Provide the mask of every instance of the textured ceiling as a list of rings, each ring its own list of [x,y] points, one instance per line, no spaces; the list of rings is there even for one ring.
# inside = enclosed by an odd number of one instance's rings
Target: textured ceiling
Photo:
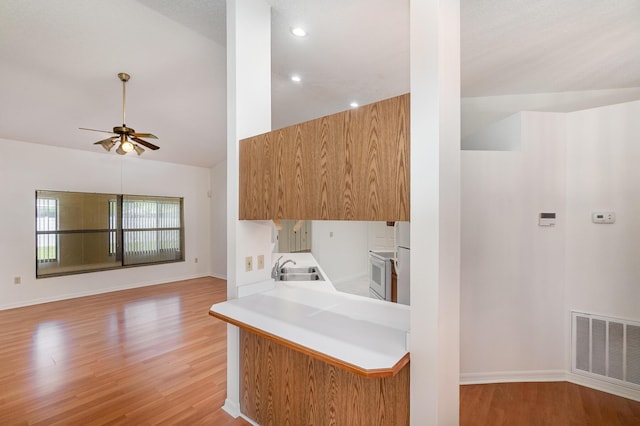
[[[151,131],[159,136],[160,151],[145,153],[142,158],[204,166],[216,164],[226,157],[226,107],[225,0],[1,0],[0,11],[0,138],[4,138],[102,152],[91,143],[101,137],[98,133],[79,131],[78,127],[108,129],[121,124],[121,85],[115,74],[124,71],[133,75],[127,87],[127,124],[139,131]],[[462,95],[467,97],[602,90],[640,88],[640,0],[461,0]],[[272,115],[275,128],[346,109],[351,100],[367,103],[409,91],[408,0],[272,0]],[[288,33],[290,25],[304,24],[310,35],[298,40]],[[289,81],[290,73],[299,73],[303,80],[298,84]],[[599,103],[608,102],[604,90]],[[555,106],[551,102],[544,107],[551,111]]]
[[[226,45],[226,0],[137,0],[141,3],[165,16],[214,41],[223,46]]]
[[[462,0],[461,17],[462,36],[461,41],[461,89],[464,97],[477,96],[589,90],[640,87],[640,0],[574,0],[552,1]]]

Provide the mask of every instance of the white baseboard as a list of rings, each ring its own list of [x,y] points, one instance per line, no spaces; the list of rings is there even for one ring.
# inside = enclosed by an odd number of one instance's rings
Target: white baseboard
[[[499,383],[526,382],[542,382],[565,381],[608,393],[636,401],[640,401],[640,390],[634,389],[620,385],[573,373],[563,370],[539,370],[535,371],[509,371],[482,373],[465,373],[460,375],[460,385]]]
[[[634,389],[621,385],[604,381],[574,373],[567,372],[567,381],[580,385],[588,387],[605,392],[640,402],[640,390]]]
[[[210,273],[209,275],[215,278],[221,279],[226,281],[227,279],[226,273],[225,275],[216,273]]]
[[[240,409],[239,407],[239,403],[235,401],[233,401],[227,398],[225,401],[224,405],[222,407],[223,410],[234,418],[236,418],[241,415]]]
[[[253,426],[260,426],[260,425],[240,412],[239,403],[226,398],[224,406],[223,404],[222,410],[234,418],[240,417],[242,418]]]
[[[178,281],[200,278],[205,277],[201,274],[195,274],[169,278],[162,280],[158,280],[134,283],[118,286],[90,290],[71,293],[67,293],[59,295],[27,300],[8,304],[0,305],[0,311],[4,310],[17,308],[64,300],[68,300],[83,297],[90,296],[112,292],[163,284]]]
[[[522,382],[540,382],[563,381],[567,380],[565,370],[535,370],[531,371],[506,371],[483,373],[465,373],[460,375],[460,385],[478,384],[499,383]]]
[[[240,414],[240,418],[241,416],[242,418],[253,426],[262,426],[257,423],[243,414]]]

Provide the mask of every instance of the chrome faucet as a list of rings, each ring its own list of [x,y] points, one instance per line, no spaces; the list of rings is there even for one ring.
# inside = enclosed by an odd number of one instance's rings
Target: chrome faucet
[[[296,266],[296,262],[293,259],[289,259],[287,260],[280,265],[280,271],[287,263],[292,262],[294,266],[295,264]]]
[[[275,264],[272,269],[271,276],[273,278],[277,280],[278,280],[279,277],[281,273],[281,270],[287,263],[292,262],[295,266],[296,262],[292,259],[289,259],[284,262],[281,264],[279,263],[283,256],[281,256],[276,260]]]
[[[271,276],[273,278],[277,280],[280,274],[280,270],[278,269],[280,268],[279,263],[283,256],[281,256],[276,260],[275,264],[272,269]]]

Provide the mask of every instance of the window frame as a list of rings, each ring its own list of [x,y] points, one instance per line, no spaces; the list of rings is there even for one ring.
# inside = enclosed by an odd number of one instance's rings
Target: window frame
[[[36,236],[35,240],[36,262],[36,279],[134,267],[180,262],[185,262],[185,256],[184,197],[178,197],[97,193],[45,190],[35,190],[36,216]],[[173,246],[170,258],[161,258],[159,249],[148,251],[147,258],[127,259],[125,254],[126,246],[124,242],[124,235],[127,230],[123,227],[125,211],[123,205],[124,199],[153,200],[158,203],[162,200],[168,200],[179,207],[174,218],[179,226],[167,228],[178,234],[177,247]],[[60,216],[64,206],[60,205],[63,194],[83,196],[114,196],[115,198],[109,199],[105,207],[104,201],[96,202],[95,206],[102,205],[107,218],[106,228],[98,229],[84,229],[79,225],[70,229],[66,225],[64,230],[60,229]],[[113,264],[106,266],[96,266],[100,263],[90,262],[86,263],[82,261],[65,265],[51,266],[57,262],[62,262],[64,247],[61,246],[60,237],[64,235],[75,234],[98,234],[108,233],[104,255],[113,260]],[[44,199],[54,199],[56,204],[56,230],[38,231],[39,201]],[[42,262],[38,259],[40,239],[40,235],[51,235],[55,235],[56,243],[56,260]],[[163,228],[146,228],[145,231],[163,230]],[[57,199],[54,194],[61,194]],[[53,271],[47,273],[47,268]],[[47,195],[40,196],[41,192]],[[158,212],[156,211],[156,224]]]

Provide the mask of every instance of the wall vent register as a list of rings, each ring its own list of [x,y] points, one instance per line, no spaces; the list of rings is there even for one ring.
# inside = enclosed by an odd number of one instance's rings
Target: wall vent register
[[[636,389],[640,389],[640,322],[626,320],[577,312],[572,312],[572,372],[579,374]]]

